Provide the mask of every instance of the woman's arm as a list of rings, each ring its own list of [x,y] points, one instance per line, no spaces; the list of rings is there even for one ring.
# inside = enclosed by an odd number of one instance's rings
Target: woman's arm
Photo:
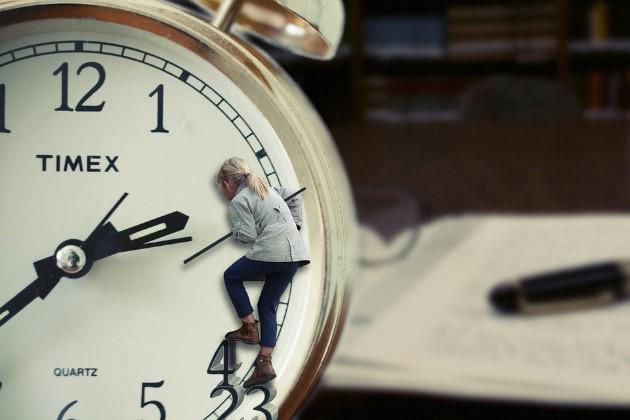
[[[233,238],[238,241],[244,243],[250,243],[255,241],[257,237],[254,218],[246,202],[239,200],[232,200],[228,208],[228,212],[232,227]]]
[[[303,222],[302,209],[302,200],[299,195],[287,201],[286,202],[288,206],[295,223],[298,227],[298,230],[302,226]],[[285,199],[298,190],[290,190],[286,188],[282,187],[273,187],[283,199]]]

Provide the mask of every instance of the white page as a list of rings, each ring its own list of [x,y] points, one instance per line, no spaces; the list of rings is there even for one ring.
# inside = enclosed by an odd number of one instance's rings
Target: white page
[[[356,287],[356,304],[353,310],[353,315],[366,318],[370,321],[376,320],[393,307],[394,303],[416,284],[416,278],[429,271],[443,259],[447,258],[452,249],[475,231],[480,224],[481,218],[473,216],[446,218],[427,225],[407,228],[390,241],[386,241],[370,228],[364,227],[360,230],[361,240],[361,267]]]
[[[369,379],[354,385],[400,388],[481,396],[516,398],[583,403],[609,403],[630,405],[630,303],[585,311],[530,317],[506,317],[495,314],[487,302],[487,294],[491,287],[506,278],[592,262],[630,257],[630,217],[619,215],[588,216],[487,217],[479,229],[456,246],[429,272],[416,278],[415,285],[350,346],[345,346],[326,378],[328,384],[350,385],[346,379],[350,376],[357,378],[363,369]],[[357,362],[385,366],[381,375],[373,376],[378,370],[358,367]]]
[[[391,309],[396,307],[396,302],[404,297],[415,286],[417,276],[421,276],[439,263],[441,259],[446,258],[451,250],[466,237],[472,235],[480,223],[480,218],[475,216],[445,218],[425,226],[410,227],[402,231],[392,240],[387,241],[371,228],[364,226],[360,229],[361,267],[353,287],[351,311],[339,347],[341,349],[352,346],[365,333],[370,334],[373,324]],[[344,353],[343,349],[337,352]]]

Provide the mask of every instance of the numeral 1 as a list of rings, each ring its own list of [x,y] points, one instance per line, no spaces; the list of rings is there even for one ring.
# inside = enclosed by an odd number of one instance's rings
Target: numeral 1
[[[0,133],[10,133],[11,131],[6,128],[5,121],[5,98],[6,100],[5,91],[5,84],[0,84]]]
[[[61,73],[62,88],[61,105],[57,108],[55,108],[55,111],[73,111],[73,109],[68,106],[68,63],[66,62],[61,65],[53,74],[55,76]]]
[[[163,124],[164,116],[164,85],[160,83],[157,88],[150,93],[148,97],[152,97],[157,94],[157,127],[150,132],[154,133],[169,133],[169,130],[165,129]]]

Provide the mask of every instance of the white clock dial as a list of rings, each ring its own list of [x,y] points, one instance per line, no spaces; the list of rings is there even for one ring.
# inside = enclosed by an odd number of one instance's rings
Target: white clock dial
[[[259,99],[253,99],[236,78],[212,62],[214,51],[181,41],[189,38],[161,27],[132,28],[124,12],[90,20],[65,17],[32,20],[23,17],[4,27],[0,36],[0,235],[2,239],[0,303],[6,302],[36,278],[33,262],[52,255],[59,244],[68,239],[84,240],[124,191],[130,194],[109,219],[119,231],[176,210],[190,217],[185,229],[172,237],[192,235],[192,242],[118,254],[95,262],[88,275],[75,279],[63,278],[44,300],[36,299],[0,328],[0,418],[41,419],[156,419],[165,418],[188,419],[218,418],[231,402],[227,394],[209,397],[222,376],[207,373],[208,366],[225,333],[240,325],[223,286],[223,271],[247,251],[230,240],[186,267],[181,261],[228,231],[226,203],[213,182],[213,176],[224,159],[239,155],[272,186],[307,187],[304,205],[317,207],[314,181],[304,176],[303,164],[282,136],[291,131],[274,126]],[[278,307],[279,338],[273,361],[280,380],[275,383],[278,393],[273,405],[281,405],[300,378],[322,321],[322,302],[325,294],[323,242],[317,243],[323,229],[320,214],[308,210],[302,233],[316,263],[299,271]],[[237,361],[243,364],[236,373],[241,379],[248,375],[258,348],[237,344]],[[229,418],[254,418],[254,407],[262,402],[262,395],[248,397]],[[254,307],[262,285],[250,281],[247,286]]]

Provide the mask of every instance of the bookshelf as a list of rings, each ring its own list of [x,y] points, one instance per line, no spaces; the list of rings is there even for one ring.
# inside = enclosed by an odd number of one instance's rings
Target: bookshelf
[[[630,11],[625,0],[484,0],[410,1],[348,0],[349,22],[347,39],[353,54],[349,61],[354,112],[357,118],[421,121],[458,119],[460,98],[475,84],[494,77],[521,79],[528,78],[565,85],[578,104],[581,116],[585,118],[627,118],[630,93]]]
[[[625,0],[346,0],[346,29],[340,55],[331,62],[321,63],[297,59],[280,61],[304,89],[326,121],[337,142],[355,190],[375,185],[399,188],[417,198],[425,214],[440,215],[471,211],[630,211],[630,27],[630,8]],[[422,26],[420,34],[408,28]],[[403,29],[393,35],[399,22]],[[482,45],[494,46],[483,52]]]
[[[624,0],[344,0],[346,8],[346,32],[337,58],[330,62],[319,62],[295,57],[272,48],[272,53],[305,90],[327,121],[382,119],[386,121],[439,121],[460,119],[459,103],[464,94],[477,83],[496,78],[531,79],[563,85],[575,99],[581,117],[592,119],[629,118],[630,98],[630,23],[630,8]]]

